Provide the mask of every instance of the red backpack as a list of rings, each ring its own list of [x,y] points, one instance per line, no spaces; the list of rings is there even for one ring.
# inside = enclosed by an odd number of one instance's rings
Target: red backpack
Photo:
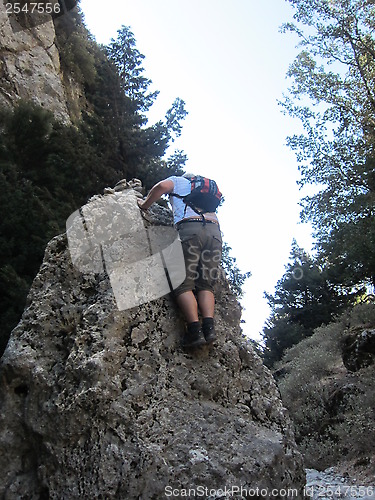
[[[204,213],[211,212],[215,212],[222,200],[222,195],[215,181],[205,177],[199,176],[194,176],[189,179],[191,186],[191,192],[184,196],[179,195],[175,193],[170,193],[170,195],[180,198],[183,202],[197,213],[203,216]]]

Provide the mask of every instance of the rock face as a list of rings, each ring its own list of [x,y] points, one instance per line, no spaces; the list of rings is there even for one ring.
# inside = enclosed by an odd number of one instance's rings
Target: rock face
[[[345,366],[349,371],[354,372],[358,371],[362,368],[372,365],[375,360],[375,329],[368,330],[362,330],[359,332],[355,332],[351,335],[350,335],[345,339],[345,343],[343,347],[343,362]]]
[[[52,111],[56,118],[64,122],[70,121],[60,67],[59,53],[55,45],[55,32],[52,20],[28,29],[23,29],[17,22],[15,16],[8,16],[5,2],[0,4],[0,105],[14,105],[19,99],[30,100]]]
[[[274,490],[274,498],[285,498],[285,489],[294,488],[302,495],[305,478],[301,457],[296,448],[290,422],[281,402],[273,378],[241,333],[239,306],[224,279],[218,284],[216,317],[218,340],[214,347],[187,352],[180,348],[183,322],[171,294],[126,310],[119,311],[107,272],[83,273],[72,264],[66,234],[53,239],[47,247],[43,264],[33,284],[22,320],[13,332],[0,365],[0,497],[8,499],[159,499],[174,495],[188,496],[187,491],[203,498],[221,498],[224,491],[234,493],[232,498],[244,498],[246,490]],[[159,208],[160,214],[165,217],[165,209]]]

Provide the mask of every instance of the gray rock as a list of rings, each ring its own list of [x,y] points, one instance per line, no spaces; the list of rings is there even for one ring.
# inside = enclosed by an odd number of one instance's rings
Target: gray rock
[[[171,294],[126,310],[119,310],[106,272],[82,273],[72,265],[66,235],[60,235],[49,242],[40,271],[34,281],[22,319],[12,334],[6,351],[0,363],[0,497],[8,500],[24,498],[31,499],[158,499],[179,492],[183,495],[189,487],[203,498],[221,498],[226,493],[236,491],[232,498],[243,498],[247,489],[268,491],[294,488],[302,495],[305,478],[301,456],[296,447],[289,418],[282,404],[273,378],[241,333],[240,324],[241,308],[223,278],[217,286],[217,326],[218,340],[214,347],[188,352],[181,350],[180,343],[184,325]],[[274,492],[274,498],[285,498],[285,492]]]
[[[362,368],[372,365],[375,361],[375,329],[370,330],[363,330],[353,333],[346,338],[342,355],[344,365],[349,371],[354,372],[358,371]]]
[[[55,29],[51,18],[47,14],[46,19],[50,21],[28,29],[21,29],[14,18],[7,15],[6,2],[1,2],[0,7],[0,105],[12,106],[21,99],[32,101],[52,111],[57,119],[69,124],[70,118],[67,103],[67,97],[60,65],[59,53],[55,44]],[[71,92],[77,86],[71,82]]]

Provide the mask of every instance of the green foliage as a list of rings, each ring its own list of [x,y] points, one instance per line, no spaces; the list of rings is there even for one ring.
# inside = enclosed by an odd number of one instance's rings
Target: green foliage
[[[177,172],[177,175],[183,173],[183,169],[187,160],[187,155],[181,150],[175,150],[171,156],[169,157],[167,161],[169,169],[173,170],[173,171]]]
[[[331,259],[331,264],[341,266],[342,284],[348,288],[359,283],[374,282],[375,253],[374,248],[374,161],[373,148],[375,141],[375,56],[374,21],[375,5],[364,0],[338,0],[333,2],[324,0],[288,0],[294,8],[296,24],[290,23],[283,26],[284,31],[291,31],[299,35],[303,49],[289,69],[288,75],[293,81],[282,104],[287,113],[301,120],[304,130],[304,134],[288,137],[288,144],[296,152],[301,174],[300,186],[316,185],[315,194],[305,197],[302,202],[302,220],[312,222],[317,239],[320,256]]]
[[[84,26],[80,14],[77,10],[73,9],[66,15],[60,17],[55,20],[56,43],[59,53],[63,71],[66,76],[73,78],[74,82],[85,85],[94,83],[96,75],[95,60],[98,49],[95,43]]]
[[[297,344],[309,334],[303,327],[303,326],[297,323],[294,324],[290,322],[288,318],[279,318],[275,319],[270,317],[267,321],[262,334],[264,345],[262,355],[264,363],[267,367],[272,368],[276,362],[280,360],[284,352],[293,345]]]
[[[370,325],[375,326],[375,307],[371,304],[361,304],[343,314],[337,321],[316,330],[314,335],[288,350],[280,363],[275,366],[278,385],[285,405],[289,411],[295,425],[297,442],[305,458],[306,466],[321,469],[335,465],[344,458],[350,459],[365,456],[372,452],[372,444],[375,438],[375,419],[373,410],[375,403],[374,365],[362,370],[358,375],[348,375],[342,361],[342,347],[348,332],[361,330]]]
[[[337,438],[339,454],[346,456],[350,459],[361,457],[367,457],[373,453],[373,445],[375,438],[375,421],[374,417],[375,399],[374,370],[371,368],[361,372],[361,380],[360,389],[347,395],[345,402],[345,410],[341,419],[334,426],[333,431]]]
[[[117,39],[112,39],[107,49],[107,53],[109,58],[115,65],[120,78],[121,88],[125,95],[130,99],[134,106],[133,112],[145,112],[151,107],[159,92],[158,91],[150,92],[148,90],[152,82],[151,80],[143,76],[144,69],[142,66],[142,62],[145,56],[137,50],[134,35],[129,27],[123,25],[117,32]]]
[[[172,107],[167,111],[166,116],[166,127],[168,135],[174,140],[173,136],[177,138],[181,135],[182,128],[181,121],[186,117],[188,113],[185,109],[185,103],[181,98],[176,98],[172,105]]]
[[[145,56],[137,50],[134,35],[129,26],[123,26],[118,32],[116,40],[112,39],[110,44],[106,47],[106,51],[111,62],[113,63],[119,77],[120,88],[130,103],[132,113],[139,118],[139,123],[144,125],[148,122],[144,113],[147,112],[154,102],[159,92],[158,91],[150,92],[149,87],[153,84],[151,80],[143,76],[144,69],[142,66],[142,62]],[[164,152],[171,141],[180,136],[182,128],[181,123],[185,118],[188,113],[185,109],[185,102],[180,98],[176,98],[171,107],[166,113],[165,122],[161,121],[145,130],[146,140],[151,138],[152,144],[158,144]]]
[[[336,287],[329,269],[308,254],[294,241],[285,274],[277,283],[274,295],[266,293],[265,296],[271,309],[271,315],[263,331],[263,337],[265,345],[264,354],[264,361],[267,366],[272,366],[275,361],[280,360],[285,350],[313,333],[314,329],[323,324],[328,324],[334,317],[338,313],[353,300],[350,294],[343,295]]]
[[[102,191],[104,187],[115,185],[119,179],[137,177],[148,187],[167,176],[181,173],[187,156],[181,151],[177,151],[168,158],[164,158],[170,142],[181,132],[181,122],[186,114],[183,101],[178,98],[167,113],[166,121],[145,128],[146,119],[141,113],[148,109],[156,95],[148,93],[149,80],[143,78],[140,63],[143,58],[136,49],[134,37],[126,29],[122,34],[122,43],[128,36],[131,44],[126,48],[128,78],[125,73],[125,66],[119,76],[116,65],[106,57],[106,51],[94,42],[84,26],[79,11],[73,10],[55,21],[57,40],[65,82],[68,89],[80,85],[83,94],[79,107],[73,101],[68,104],[75,125],[65,125],[56,121],[51,113],[38,106],[21,101],[13,111],[0,109],[0,177],[2,188],[0,195],[1,214],[6,214],[0,222],[0,292],[1,296],[0,317],[1,326],[0,353],[4,348],[10,331],[16,324],[24,307],[27,291],[41,263],[46,244],[55,235],[65,230],[65,221],[70,214],[84,204],[90,196]],[[127,77],[129,82],[129,95],[125,94]]]
[[[348,289],[368,283],[375,285],[375,219],[372,213],[374,201],[372,200],[373,192],[357,197],[348,211],[353,220],[343,223],[338,223],[335,228],[331,230],[330,237],[320,241],[321,254],[329,256],[332,267],[340,270],[340,282]]]
[[[270,327],[266,332],[266,356],[271,364],[284,353],[282,361],[275,366],[283,399],[296,425],[296,436],[308,467],[323,468],[334,465],[344,458],[357,458],[373,452],[370,445],[375,439],[373,410],[375,402],[374,369],[369,366],[356,375],[347,376],[342,360],[342,345],[351,329],[375,324],[375,307],[370,305],[356,306],[335,322],[335,317],[345,305],[353,302],[369,284],[375,285],[375,221],[374,217],[375,185],[374,153],[375,135],[375,7],[373,1],[359,0],[288,0],[295,10],[294,21],[283,26],[283,31],[290,31],[298,35],[302,50],[288,70],[292,82],[282,104],[285,112],[301,121],[304,133],[288,137],[288,144],[296,153],[301,175],[300,188],[308,187],[311,194],[303,197],[301,219],[312,223],[316,239],[317,256],[305,270],[311,279],[298,284],[312,292],[312,301],[303,302],[298,292],[299,303],[292,300],[297,291],[289,286],[287,277],[279,283],[275,296],[269,297],[274,308]],[[299,307],[299,322],[292,321],[294,310]],[[285,351],[288,341],[298,344]]]
[[[66,218],[81,204],[86,201],[90,189],[96,190],[98,186],[95,171],[99,164],[95,162],[95,151],[90,149],[84,136],[75,127],[65,127],[54,121],[52,114],[37,106],[20,102],[13,112],[1,111],[0,140],[0,176],[2,187],[0,198],[1,213],[8,215],[0,220],[0,253],[1,257],[0,280],[1,302],[0,315],[3,334],[8,332],[16,323],[23,308],[27,291],[41,263],[45,246],[51,237],[64,230]]]
[[[247,279],[251,276],[251,272],[242,273],[238,267],[235,258],[230,255],[231,248],[228,244],[224,242],[223,244],[222,257],[222,266],[224,270],[230,287],[232,291],[237,298],[242,298],[243,294],[243,285]]]

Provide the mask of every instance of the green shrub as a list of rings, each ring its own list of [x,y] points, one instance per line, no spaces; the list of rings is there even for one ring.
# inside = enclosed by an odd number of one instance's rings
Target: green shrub
[[[354,373],[348,373],[342,361],[342,348],[348,335],[354,331],[375,326],[375,306],[371,304],[359,304],[345,313],[335,322],[327,326],[318,328],[313,335],[287,351],[281,362],[277,364],[275,374],[278,378],[278,384],[284,404],[287,408],[295,425],[296,439],[305,458],[307,467],[324,468],[334,465],[341,459],[351,459],[371,453],[375,439],[375,396],[374,365]]]
[[[372,366],[359,372],[358,391],[349,395],[345,404],[345,412],[335,427],[335,431],[341,454],[346,456],[350,459],[357,458],[359,452],[363,455],[372,454],[375,440],[375,396],[374,367]]]

